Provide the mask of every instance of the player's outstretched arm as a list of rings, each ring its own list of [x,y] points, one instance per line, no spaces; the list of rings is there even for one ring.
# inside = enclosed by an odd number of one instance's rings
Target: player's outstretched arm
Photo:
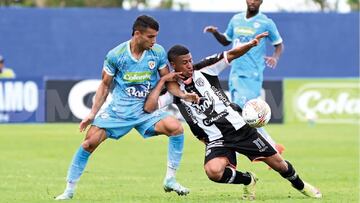
[[[237,58],[238,58],[243,55],[247,52],[253,47],[258,45],[261,39],[267,36],[268,36],[268,32],[264,32],[256,36],[255,39],[252,40],[247,43],[243,44],[240,46],[238,46],[226,52],[227,56],[227,59],[229,63],[233,60]]]
[[[108,75],[104,70],[102,73],[102,80],[96,92],[94,102],[92,106],[91,112],[81,121],[79,126],[80,132],[82,132],[87,129],[86,128],[93,120],[103,104],[104,104],[108,95],[109,94],[111,85],[113,80],[113,76]]]
[[[213,35],[219,43],[220,43],[224,46],[226,46],[232,43],[230,42],[232,41],[228,41],[224,34],[223,34],[219,32],[218,33],[218,28],[214,26],[210,25],[212,26],[206,26],[203,31],[204,33],[208,32],[213,34]]]

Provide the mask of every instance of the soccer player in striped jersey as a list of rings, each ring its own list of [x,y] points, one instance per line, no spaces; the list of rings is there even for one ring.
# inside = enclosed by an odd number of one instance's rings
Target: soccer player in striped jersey
[[[242,45],[225,52],[206,58],[199,63],[193,65],[190,51],[186,47],[179,45],[173,46],[168,52],[168,59],[172,66],[176,72],[170,73],[162,78],[155,88],[150,92],[144,107],[145,111],[152,112],[159,108],[171,103],[175,103],[191,129],[194,135],[206,145],[204,170],[211,181],[220,183],[235,184],[245,184],[244,188],[243,199],[251,200],[255,199],[255,186],[257,179],[254,173],[250,172],[241,172],[236,169],[236,152],[240,153],[248,157],[252,161],[256,160],[265,162],[269,166],[290,182],[292,186],[305,195],[315,198],[323,197],[319,190],[301,179],[290,162],[283,159],[268,139],[261,134],[255,129],[246,124],[241,115],[241,108],[234,103],[230,102],[221,87],[218,78],[218,74],[227,67],[231,61],[243,55],[253,47],[257,46],[260,40],[268,35],[268,33],[261,33],[254,39]],[[199,103],[187,102],[180,98],[166,94],[160,97],[163,86],[162,80],[168,81],[168,78],[175,78],[179,73],[186,78],[184,80],[178,79],[178,83],[181,89],[189,93],[195,92],[201,99]]]

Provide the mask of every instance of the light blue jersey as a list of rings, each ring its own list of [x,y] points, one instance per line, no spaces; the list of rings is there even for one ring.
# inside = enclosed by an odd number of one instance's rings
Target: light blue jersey
[[[156,85],[159,78],[158,71],[166,66],[166,53],[162,46],[155,44],[152,49],[144,51],[140,59],[138,60],[133,57],[130,50],[130,41],[126,41],[115,48],[108,53],[104,62],[104,71],[108,74],[114,77],[114,81],[115,85],[112,93],[113,99],[110,105],[112,110],[119,113],[124,118],[136,118],[144,113],[143,108],[146,96],[148,95],[150,90]]]
[[[151,114],[145,113],[143,109],[146,97],[154,86],[155,87],[159,79],[158,71],[163,68],[165,68],[167,64],[166,54],[164,48],[156,43],[150,50],[145,50],[139,60],[135,59],[132,55],[130,49],[130,41],[127,41],[114,48],[108,53],[104,62],[104,71],[109,75],[114,77],[114,88],[112,94],[112,100],[108,107],[96,118],[93,124],[101,128],[105,128],[109,137],[118,138],[125,134],[134,127],[146,138],[145,131],[167,115],[157,111]]]
[[[242,106],[245,101],[260,96],[261,87],[263,80],[263,72],[265,68],[266,40],[261,40],[258,46],[254,47],[245,54],[231,63],[232,66],[229,79],[229,88],[232,95],[232,100]],[[246,11],[235,15],[232,17],[224,34],[228,41],[232,41],[234,47],[250,41],[257,35],[267,31],[269,34],[266,38],[274,45],[282,43],[282,39],[278,31],[274,22],[265,15],[259,12],[256,16],[248,19],[246,17]],[[246,78],[243,81],[242,78]],[[240,89],[242,91],[236,91]]]

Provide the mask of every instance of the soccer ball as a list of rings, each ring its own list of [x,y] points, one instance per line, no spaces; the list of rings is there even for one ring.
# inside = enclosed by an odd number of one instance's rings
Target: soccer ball
[[[271,110],[269,106],[264,100],[260,99],[253,99],[246,102],[242,111],[242,116],[247,124],[248,124],[252,127],[258,128],[264,126],[269,122],[271,115]]]

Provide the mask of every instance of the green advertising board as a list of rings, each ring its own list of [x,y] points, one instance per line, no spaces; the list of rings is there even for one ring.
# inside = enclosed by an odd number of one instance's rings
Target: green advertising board
[[[285,97],[284,96],[285,108],[285,122],[311,122],[335,124],[337,123],[346,124],[359,124],[360,120],[360,85],[359,78],[355,79],[286,79],[284,87]]]

